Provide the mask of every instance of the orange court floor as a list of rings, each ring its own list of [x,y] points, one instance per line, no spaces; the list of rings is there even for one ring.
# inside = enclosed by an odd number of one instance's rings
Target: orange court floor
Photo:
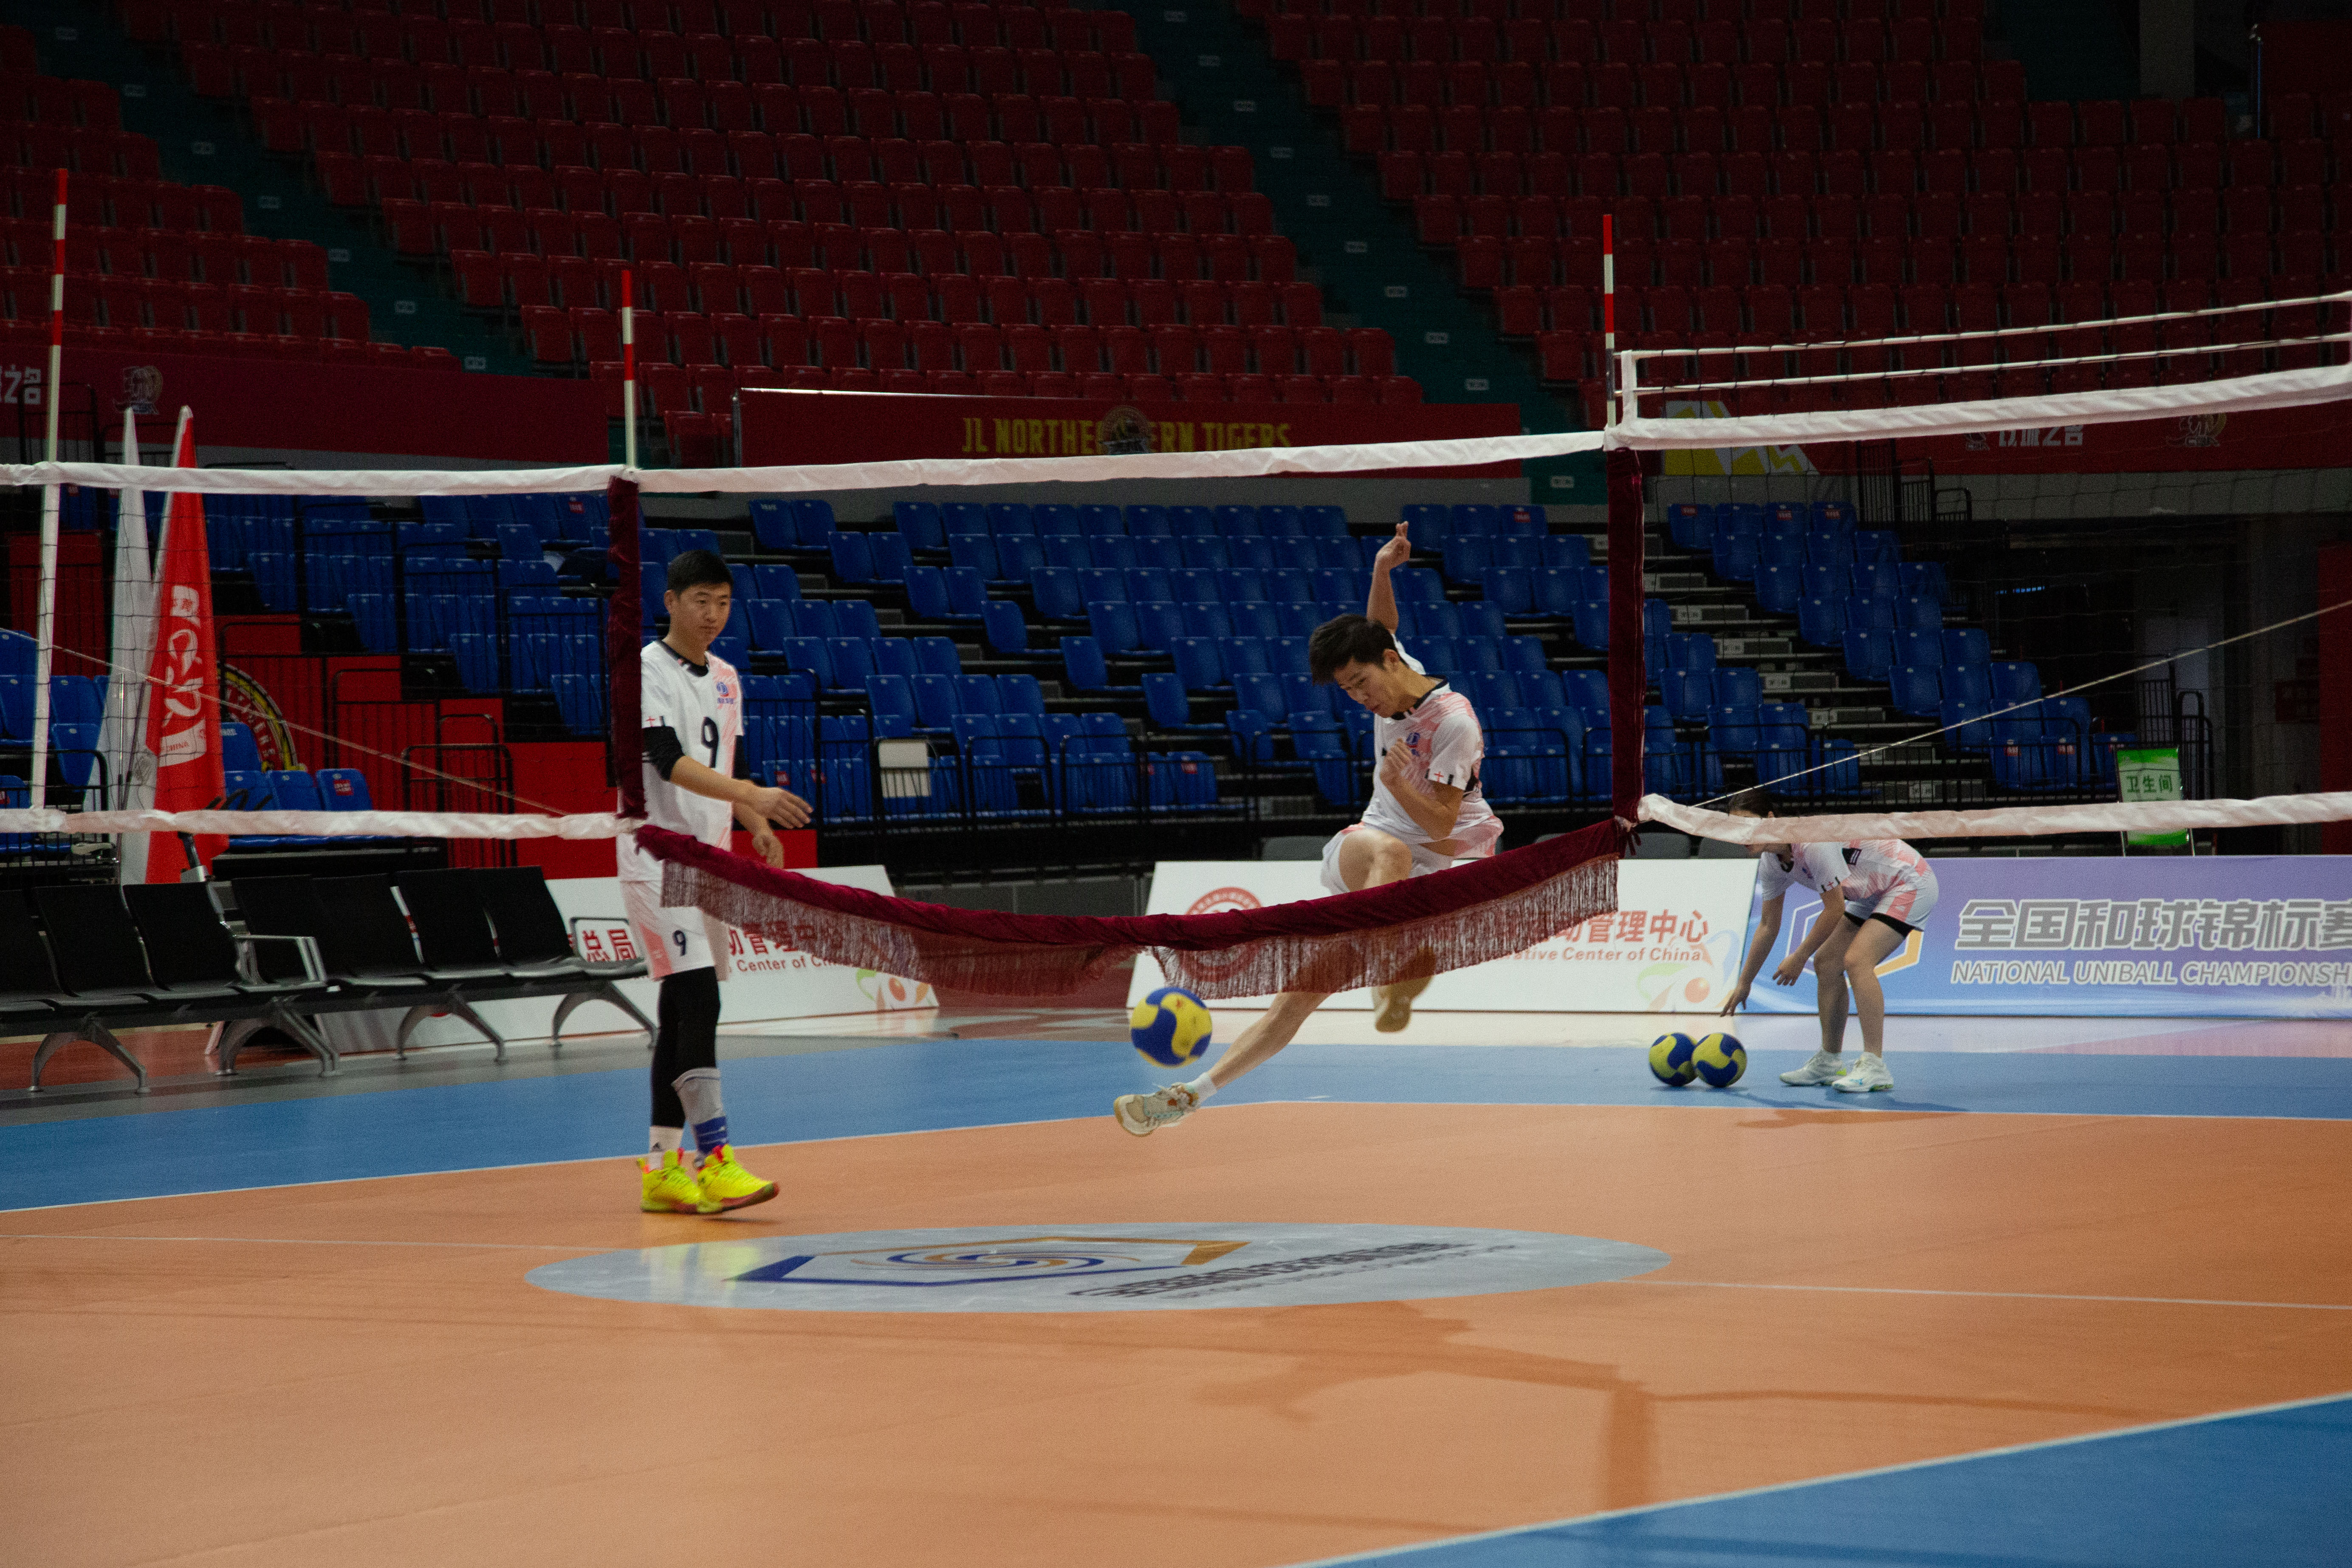
[[[1528,1563],[2343,1561],[2352,1440],[2352,1026],[2032,1021],[2014,1045],[1897,1054],[1897,1089],[1855,1100],[1777,1082],[1802,1049],[1757,1045],[1748,1079],[1724,1092],[1656,1086],[1633,1045],[1444,1042],[1465,1028],[1432,1017],[1422,1044],[1334,1022],[1182,1124],[1138,1141],[1112,1123],[1108,1100],[1150,1076],[1112,1038],[986,1037],[989,1026],[729,1037],[726,1088],[746,1163],[782,1185],[779,1201],[714,1219],[637,1213],[630,1155],[645,1116],[642,1048],[608,1045],[547,1071],[440,1053],[321,1083],[293,1068],[231,1091],[1,1103],[0,1303],[7,1415],[20,1459],[0,1481],[11,1562],[68,1563],[629,1563],[689,1551],[739,1563],[1276,1565],[1329,1560]],[[2231,1500],[2251,1454],[2267,1480],[2260,1521]]]

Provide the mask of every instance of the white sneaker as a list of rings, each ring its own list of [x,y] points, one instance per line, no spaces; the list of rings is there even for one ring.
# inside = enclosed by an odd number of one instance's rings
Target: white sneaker
[[[1842,1054],[1818,1050],[1802,1067],[1780,1074],[1781,1081],[1786,1084],[1802,1086],[1824,1084],[1839,1079],[1848,1068]]]
[[[1114,1115],[1122,1128],[1135,1136],[1146,1136],[1160,1127],[1171,1125],[1199,1108],[1199,1100],[1188,1085],[1180,1083],[1167,1086],[1146,1094],[1132,1094],[1118,1097],[1114,1103]]]
[[[1833,1080],[1831,1087],[1843,1092],[1858,1093],[1892,1089],[1894,1081],[1881,1057],[1864,1051],[1850,1070]]]

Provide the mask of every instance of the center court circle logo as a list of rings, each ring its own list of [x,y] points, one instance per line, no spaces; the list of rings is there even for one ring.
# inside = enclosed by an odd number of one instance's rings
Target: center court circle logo
[[[558,1292],[642,1303],[797,1310],[975,1312],[1073,1312],[1346,1304],[1517,1292],[1612,1281],[1652,1271],[1670,1260],[1663,1252],[1633,1244],[1558,1233],[1379,1225],[1191,1224],[1019,1226],[761,1237],[610,1253],[547,1264],[527,1276],[531,1284]]]

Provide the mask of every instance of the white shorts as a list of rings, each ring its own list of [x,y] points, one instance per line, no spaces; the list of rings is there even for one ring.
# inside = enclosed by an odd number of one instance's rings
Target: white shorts
[[[624,879],[622,885],[625,912],[646,951],[649,974],[656,979],[703,968],[714,968],[721,981],[729,976],[725,927],[695,907],[669,907],[659,904],[660,886],[655,883]]]
[[[1923,865],[1913,871],[1867,885],[1853,880],[1843,886],[1845,913],[1860,921],[1877,915],[1915,929],[1925,924],[1938,901],[1939,887],[1933,868]]]
[[[1350,891],[1340,873],[1339,863],[1340,847],[1348,836],[1367,830],[1360,821],[1342,829],[1328,841],[1322,855],[1320,882],[1328,892],[1335,895]],[[1454,858],[1432,854],[1423,845],[1408,844],[1412,862],[1410,876],[1416,877],[1448,868],[1465,860],[1481,857]]]

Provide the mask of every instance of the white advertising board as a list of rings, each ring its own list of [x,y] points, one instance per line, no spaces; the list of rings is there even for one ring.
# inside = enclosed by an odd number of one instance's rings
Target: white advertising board
[[[936,999],[929,984],[819,960],[796,950],[780,949],[730,927],[731,976],[721,985],[722,1026],[935,1006]],[[547,885],[569,924],[576,952],[591,961],[642,957],[638,937],[626,920],[617,878],[552,879]],[[338,1051],[391,1049],[402,1014],[397,1011],[328,1015],[320,1020]],[[556,998],[481,1003],[478,1010],[510,1044],[549,1038]],[[636,1029],[628,1016],[607,1005],[591,1003],[567,1019],[567,1037]],[[894,892],[883,866],[861,866],[804,870],[811,878],[886,894]],[[480,1037],[460,1019],[442,1016],[424,1022],[411,1037],[412,1046],[470,1043]],[[643,979],[621,982],[620,989],[650,1017],[656,1016],[658,983]]]
[[[1517,955],[1438,975],[1416,1005],[1418,1010],[1472,1012],[1711,1012],[1738,977],[1756,870],[1749,858],[1619,862],[1619,911],[1590,920]],[[1316,862],[1161,862],[1156,868],[1147,912],[1182,914],[1249,909],[1326,896]],[[1157,963],[1147,954],[1136,963],[1129,1004],[1167,981]],[[1360,989],[1333,997],[1327,1006],[1370,1010],[1370,992]],[[1245,1009],[1265,1005],[1265,998],[1227,999],[1217,1005]]]

